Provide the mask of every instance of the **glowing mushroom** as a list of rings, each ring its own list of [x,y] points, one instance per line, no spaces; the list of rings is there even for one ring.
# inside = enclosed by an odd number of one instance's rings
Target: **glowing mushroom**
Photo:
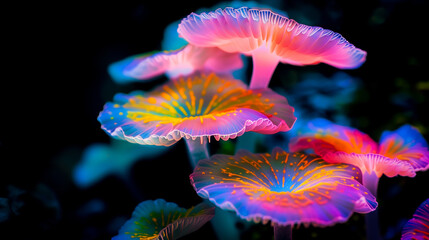
[[[377,205],[375,198],[366,188],[359,183],[361,176],[360,170],[354,166],[346,164],[332,164],[328,163],[316,155],[308,155],[300,153],[288,153],[279,148],[275,148],[272,153],[254,154],[244,150],[240,151],[235,156],[215,154],[209,159],[201,160],[190,177],[193,185],[198,195],[209,200],[222,209],[235,211],[238,216],[249,221],[256,221],[271,222],[275,229],[275,235],[282,234],[281,231],[290,231],[290,227],[296,224],[327,226],[347,221],[353,212],[366,213],[374,210]]]
[[[178,49],[186,45],[187,43],[183,38],[179,37],[177,30],[178,25],[180,24],[181,20],[170,23],[164,30],[163,37],[162,43],[161,41],[161,46],[163,50],[169,50]],[[254,1],[241,1],[236,0],[230,1],[220,2],[208,8],[201,8],[194,12],[198,13],[210,11],[210,9],[215,9],[228,7],[239,8],[245,6],[252,8],[265,9],[272,9],[277,13],[282,15],[288,17],[286,12],[279,9],[273,9],[272,6],[262,3]]]
[[[183,19],[178,29],[179,35],[192,44],[201,47],[217,47],[227,52],[239,52],[253,57],[253,72],[249,88],[266,88],[276,67],[279,62],[297,65],[304,65],[324,63],[343,69],[350,69],[359,67],[365,60],[367,53],[351,44],[338,33],[319,27],[306,26],[286,17],[268,10],[251,9],[244,7],[237,9],[228,7],[211,12],[198,14],[192,13],[187,17]]]
[[[227,53],[217,48],[211,47],[206,48],[202,47],[198,47],[191,45],[188,45],[178,50],[135,55],[114,63],[109,66],[109,72],[113,79],[118,83],[135,81],[135,79],[146,80],[166,73],[171,78],[189,75],[197,71],[208,72],[212,72],[222,74],[228,74],[237,69],[241,68],[244,65],[238,53]]]
[[[405,176],[414,177],[416,171],[427,170],[429,167],[429,152],[427,143],[416,128],[406,124],[395,131],[386,131],[383,133],[379,145],[366,134],[356,129],[335,124],[325,119],[316,119],[309,122],[307,126],[299,130],[299,136],[291,140],[290,147],[290,151],[298,151],[311,148],[328,162],[340,162],[352,164],[358,166],[361,170],[363,174],[363,184],[370,189],[373,194],[376,195],[378,183],[378,180],[383,174],[389,177],[393,177],[398,175]]]
[[[173,240],[193,232],[199,229],[214,216],[214,208],[205,203],[202,203],[189,209],[185,209],[178,206],[174,203],[168,202],[162,199],[158,199],[154,201],[150,200],[142,202],[137,206],[132,214],[132,217],[120,228],[118,235],[112,238],[112,240],[127,240],[138,239],[142,240],[169,239]]]
[[[122,94],[117,94],[113,102],[107,103],[98,118],[104,130],[113,137],[144,145],[155,145],[170,146],[184,137],[187,141],[191,155],[196,154],[194,161],[207,157],[203,145],[213,137],[217,140],[226,140],[241,136],[244,132],[251,131],[266,134],[272,134],[282,131],[289,131],[296,120],[293,114],[294,109],[288,105],[287,99],[269,89],[248,90],[241,81],[230,78],[222,78],[212,74],[210,75],[200,75],[172,80],[148,93],[135,92],[128,95]]]
[[[292,139],[289,146],[291,151],[298,151],[311,148],[325,160],[332,163],[345,163],[352,164],[360,168],[363,174],[363,185],[369,189],[374,196],[377,196],[377,191],[379,179],[383,174],[389,177],[393,177],[398,175],[405,176],[414,177],[416,171],[427,170],[429,167],[429,154],[428,145],[417,129],[409,125],[405,125],[394,131],[387,131],[383,133],[379,145],[367,135],[356,129],[338,125],[324,119],[316,119],[309,122],[308,125],[301,130],[300,136]],[[366,216],[367,230],[367,239],[371,240],[376,239],[381,239],[378,227],[378,219],[377,210]]]
[[[429,199],[428,199],[422,203],[418,208],[414,214],[412,219],[409,220],[405,225],[402,231],[402,236],[401,240],[428,240],[429,238]]]
[[[380,141],[379,150],[379,154],[383,155],[390,158],[396,158],[400,160],[408,162],[412,166],[415,171],[423,171],[429,169],[429,157],[428,144],[421,134],[418,129],[410,125],[404,125],[394,131],[384,131],[381,136]]]

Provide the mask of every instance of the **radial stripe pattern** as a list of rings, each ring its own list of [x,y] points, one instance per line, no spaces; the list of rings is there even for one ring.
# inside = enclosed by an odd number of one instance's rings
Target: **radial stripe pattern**
[[[162,199],[153,200],[148,200],[143,202],[138,205],[132,214],[132,216],[121,228],[116,236],[111,239],[114,240],[132,240],[136,239],[145,240],[174,240],[197,230],[207,222],[214,216],[214,208],[205,203],[202,203],[189,209],[185,209],[178,206],[174,203],[168,202]]]
[[[191,176],[191,181],[199,196],[208,199],[223,209],[233,210],[242,218],[255,221],[261,220],[284,225],[299,223],[319,225],[330,225],[347,220],[353,212],[367,213],[375,209],[377,204],[373,195],[363,186],[359,182],[361,178],[361,173],[359,169],[353,166],[345,164],[329,164],[316,155],[309,155],[298,153],[288,153],[278,147],[270,154],[255,154],[245,151],[240,151],[235,156],[225,155],[214,155],[210,159],[200,161]]]
[[[339,68],[355,68],[360,66],[365,60],[366,52],[355,47],[339,34],[327,29],[300,24],[293,20],[268,10],[251,9],[244,7],[238,9],[228,7],[224,9],[217,9],[216,11],[198,14],[192,13],[188,17],[183,19],[178,28],[179,35],[192,44],[205,47],[218,47],[227,52],[240,52],[249,54],[256,49],[263,47],[273,55],[278,56],[281,62],[297,65],[317,64],[321,62],[326,63]]]
[[[402,236],[401,240],[421,240],[419,239],[428,240],[429,238],[429,199],[428,199],[422,203],[416,211],[413,216],[413,218],[408,221],[405,225],[402,232]]]
[[[148,93],[136,92],[129,94],[117,94],[112,102],[106,104],[98,119],[107,133],[114,137],[141,144],[158,145],[171,145],[183,137],[195,139],[211,138],[227,140],[241,135],[247,131],[252,131],[265,134],[271,134],[281,131],[289,131],[297,118],[293,114],[294,110],[288,103],[286,98],[268,89],[249,90],[241,81],[230,78],[222,78],[212,74],[210,75],[196,75],[191,77],[172,80]]]
[[[384,131],[380,139],[379,153],[390,158],[396,158],[407,162],[412,165],[415,171],[423,171],[429,169],[429,154],[428,145],[426,141],[418,130],[418,129],[410,125],[404,125],[399,128],[393,131]]]

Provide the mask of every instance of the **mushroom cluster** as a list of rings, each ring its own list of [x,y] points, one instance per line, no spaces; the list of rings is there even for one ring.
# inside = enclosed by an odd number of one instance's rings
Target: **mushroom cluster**
[[[242,136],[246,131],[270,135],[291,130],[297,120],[293,108],[285,97],[267,87],[278,64],[285,63],[300,66],[324,63],[339,69],[356,69],[366,61],[366,52],[356,47],[339,34],[324,28],[300,24],[284,15],[265,8],[227,7],[200,13],[192,13],[177,24],[177,34],[187,42],[179,49],[135,55],[110,65],[109,72],[114,80],[120,83],[142,80],[149,80],[165,74],[169,80],[149,91],[135,91],[128,94],[116,94],[112,102],[107,102],[98,117],[102,129],[111,137],[141,145],[170,146],[184,138],[187,144],[190,163],[195,169],[190,176],[191,183],[198,195],[205,200],[196,207],[186,210],[164,200],[146,201],[137,206],[130,220],[126,222],[114,239],[175,239],[196,230],[212,218],[215,213],[213,204],[220,209],[233,211],[238,217],[250,222],[272,222],[275,239],[290,239],[293,225],[329,226],[347,221],[353,213],[370,213],[377,209],[376,193],[378,180],[383,174],[389,177],[398,175],[414,177],[416,171],[427,170],[429,166],[429,156],[428,145],[416,128],[406,125],[394,131],[383,133],[379,145],[367,135],[355,129],[338,125],[323,119],[317,119],[294,132],[298,134],[291,142],[289,152],[277,147],[270,153],[256,153],[238,149],[236,155],[209,154],[208,145],[212,139],[227,141]],[[242,81],[234,78],[231,72],[245,68],[241,56],[251,56],[253,65],[252,75],[248,85]],[[317,155],[298,152],[309,148],[313,149]],[[215,215],[213,225],[220,222]]]
[[[290,143],[290,150],[295,151],[300,151],[306,149],[312,149],[315,153],[320,155],[326,161],[332,163],[344,163],[351,164],[358,167],[363,173],[362,179],[363,185],[367,187],[375,197],[377,195],[379,180],[382,175],[386,175],[387,177],[402,176],[414,177],[417,171],[423,171],[429,169],[429,151],[427,142],[422,136],[418,129],[409,125],[404,125],[394,131],[386,131],[382,133],[379,144],[378,144],[366,134],[356,129],[335,124],[325,119],[315,119],[309,122],[307,126],[301,128],[297,137],[293,138]],[[380,239],[377,210],[372,213],[367,215],[367,233],[368,239]]]

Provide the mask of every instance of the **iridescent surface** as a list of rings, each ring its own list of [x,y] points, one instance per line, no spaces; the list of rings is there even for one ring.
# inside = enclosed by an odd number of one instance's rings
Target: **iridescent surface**
[[[406,161],[411,164],[416,171],[423,170],[427,170],[429,167],[429,154],[428,145],[426,141],[418,130],[419,129],[409,125],[405,125],[394,131],[384,131],[380,139],[380,146],[379,153],[385,156],[392,158],[397,158],[401,160]]]
[[[198,14],[192,13],[187,18],[183,19],[178,29],[179,34],[189,42],[197,46],[210,47],[216,46],[228,52],[240,52],[249,54],[256,49],[262,47],[275,58],[282,62],[297,65],[315,64],[323,62],[339,68],[355,68],[360,66],[365,60],[366,52],[355,47],[344,39],[340,34],[318,27],[313,27],[300,24],[291,19],[268,10],[251,9],[244,7],[236,9],[228,7],[211,12]]]
[[[367,134],[363,133],[356,129],[335,124],[326,119],[318,118],[308,122],[307,126],[297,129],[299,136],[291,141],[290,150],[293,151],[298,151],[307,147],[310,146],[314,148],[316,154],[323,155],[328,147],[328,145],[332,145],[332,151],[341,151],[347,153],[377,153],[377,143],[372,140]]]
[[[158,239],[167,240],[171,240],[176,239],[195,231],[198,229],[211,219],[214,215],[214,207],[210,207],[208,204],[202,203],[189,209],[180,208],[174,203],[167,202],[162,199],[153,200],[148,200],[143,202],[138,205],[132,214],[132,217],[120,228],[118,235],[112,238],[114,240],[129,240],[133,239],[148,240],[154,240]]]
[[[247,151],[239,151],[235,156],[225,155],[214,155],[209,159],[200,161],[191,176],[191,181],[198,195],[211,201],[221,208],[233,210],[242,218],[255,221],[263,220],[264,222],[271,220],[273,224],[288,225],[298,223],[320,225],[324,226],[346,221],[353,212],[367,213],[374,210],[377,205],[375,198],[366,188],[359,183],[361,176],[360,170],[353,166],[345,164],[329,164],[316,155],[307,155],[299,153],[288,153],[277,147],[271,154],[254,154]]]
[[[221,139],[226,140],[240,136],[247,131],[252,131],[265,134],[271,134],[281,131],[289,131],[296,119],[293,115],[293,108],[289,106],[286,98],[275,93],[271,89],[248,90],[242,81],[229,78],[221,78],[215,75],[196,75],[191,77],[172,80],[149,93],[135,92],[128,95],[124,94],[117,94],[112,102],[107,103],[98,118],[104,130],[111,136],[139,144],[160,145],[170,146],[182,138],[202,139],[213,137],[217,140]]]
[[[402,233],[402,240],[428,240],[429,238],[429,199],[428,199],[422,203],[419,207],[414,214],[412,219],[410,219],[404,227]]]
[[[184,39],[179,37],[177,30],[178,25],[180,24],[181,20],[175,21],[171,23],[165,28],[161,45],[163,50],[169,50],[178,49],[186,45],[188,43]],[[211,11],[209,10],[214,9],[229,7],[238,8],[245,6],[253,8],[264,9],[268,9],[266,10],[272,9],[277,13],[282,15],[288,17],[286,12],[279,9],[273,9],[272,6],[262,3],[254,1],[239,1],[236,0],[232,1],[228,1],[216,3],[215,5],[208,8],[203,8],[199,9],[194,13],[199,13]]]
[[[135,55],[114,63],[109,66],[109,73],[116,82],[129,82],[136,79],[143,80],[149,79],[165,73],[171,78],[175,78],[184,75],[189,75],[196,71],[206,71],[218,73],[229,73],[234,70],[241,68],[243,64],[239,54],[233,53],[227,53],[217,48],[211,47],[207,48],[203,47],[198,47],[191,45],[188,45],[178,50]]]
[[[372,174],[373,171],[378,177],[384,174],[389,177],[398,175],[414,177],[415,171],[426,170],[429,166],[429,153],[426,142],[418,131],[418,130],[408,125],[403,126],[397,130],[392,132],[388,131],[384,132],[381,138],[379,145],[367,135],[356,129],[338,125],[324,119],[315,119],[309,123],[298,132],[298,137],[292,139],[289,147],[291,151],[299,151],[310,148],[314,149],[315,153],[321,155],[326,161],[333,162],[344,162],[358,166],[364,174]]]

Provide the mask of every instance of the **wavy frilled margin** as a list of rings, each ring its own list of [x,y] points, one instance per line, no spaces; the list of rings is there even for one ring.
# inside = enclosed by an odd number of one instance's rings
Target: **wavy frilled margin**
[[[373,211],[377,205],[375,198],[366,188],[359,183],[362,177],[359,169],[351,165],[345,164],[329,164],[316,155],[309,155],[298,153],[288,153],[277,147],[272,153],[254,154],[247,151],[239,151],[235,156],[225,155],[214,155],[209,159],[200,161],[191,175],[191,181],[198,195],[211,201],[222,209],[233,210],[242,218],[254,221],[272,222],[272,224],[285,225],[303,224],[308,225],[326,226],[347,221],[353,212],[366,213]]]
[[[194,140],[200,138],[202,143],[204,138],[212,138],[226,140],[240,136],[247,131],[252,131],[265,134],[272,134],[282,131],[287,131],[291,129],[297,118],[293,115],[294,110],[288,103],[286,98],[268,89],[249,90],[241,81],[230,78],[221,78],[214,74],[208,75],[202,74],[170,81],[149,93],[135,92],[128,95],[124,94],[117,94],[114,98],[114,102],[107,103],[98,118],[104,130],[113,137],[145,145],[161,145],[168,146],[173,144],[183,137]]]
[[[189,209],[185,209],[178,206],[174,203],[168,202],[162,199],[144,201],[137,206],[132,214],[132,217],[120,228],[118,235],[112,238],[112,240],[131,240],[135,239],[146,240],[160,239],[167,240],[173,240],[184,236],[197,230],[210,220],[214,215],[214,208],[205,203],[202,203]]]
[[[280,62],[298,65],[316,64],[322,62],[338,68],[347,69],[351,69],[359,67],[365,60],[366,56],[366,52],[356,47],[339,34],[327,29],[300,24],[293,20],[268,10],[251,9],[244,7],[238,9],[227,7],[227,8],[199,14],[192,13],[187,17],[183,19],[178,28],[179,35],[192,44],[204,47],[218,47],[227,52],[239,52],[252,55],[255,50],[263,48],[265,52],[270,53],[273,57],[277,57]]]
[[[358,166],[365,175],[376,174],[378,178],[383,174],[389,177],[393,177],[399,175],[413,177],[416,175],[415,171],[423,171],[429,169],[429,152],[427,143],[419,131],[415,128],[409,125],[405,125],[393,131],[384,131],[378,144],[366,134],[352,128],[335,124],[325,119],[314,119],[304,127],[298,131],[298,136],[291,139],[290,146],[290,151],[301,151],[310,148],[323,157],[326,161],[335,163],[342,162]]]

